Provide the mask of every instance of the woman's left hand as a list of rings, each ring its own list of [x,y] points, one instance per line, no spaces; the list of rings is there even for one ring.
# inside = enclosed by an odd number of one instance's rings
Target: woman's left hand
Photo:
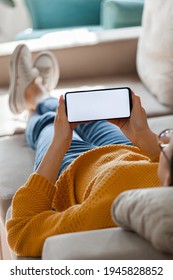
[[[64,156],[67,151],[71,145],[72,140],[72,136],[73,130],[76,125],[70,125],[67,118],[65,110],[65,106],[63,98],[63,96],[61,96],[59,100],[59,103],[54,121],[54,135],[51,143],[41,162],[36,171],[36,173],[41,175],[48,179],[54,184],[55,184]]]
[[[76,125],[72,124],[69,123],[66,114],[64,100],[62,95],[61,95],[59,100],[59,104],[57,110],[54,122],[54,130],[53,143],[58,146],[62,146],[66,151],[68,150],[70,146],[72,141],[72,137],[73,129],[74,129]]]

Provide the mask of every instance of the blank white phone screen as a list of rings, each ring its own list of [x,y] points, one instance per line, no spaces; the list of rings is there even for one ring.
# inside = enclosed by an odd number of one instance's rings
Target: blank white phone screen
[[[130,115],[130,105],[129,88],[121,88],[119,89],[110,89],[90,91],[76,92],[66,94],[66,101],[68,121],[71,122],[75,122],[106,119],[120,118],[129,117]]]

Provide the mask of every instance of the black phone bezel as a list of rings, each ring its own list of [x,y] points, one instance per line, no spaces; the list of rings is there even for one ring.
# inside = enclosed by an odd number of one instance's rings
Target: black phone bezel
[[[80,93],[87,92],[91,92],[112,90],[117,89],[117,90],[120,89],[128,89],[129,93],[129,100],[130,108],[130,112],[131,114],[132,106],[132,100],[131,89],[128,87],[115,87],[113,88],[96,89],[92,90],[86,90],[74,91],[66,92],[64,96],[65,103],[65,107],[67,118],[68,118],[67,100],[67,95],[70,94]],[[69,120],[69,123],[84,123],[93,121],[106,120],[104,119],[92,119],[90,120],[77,121],[71,122]],[[113,118],[106,119],[108,120],[123,119],[127,119],[131,117],[129,115],[129,117]]]

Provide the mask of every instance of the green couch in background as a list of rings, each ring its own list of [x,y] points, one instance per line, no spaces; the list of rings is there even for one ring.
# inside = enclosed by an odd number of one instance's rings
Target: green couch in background
[[[101,8],[100,12],[101,18],[101,25],[105,28],[103,29],[121,28],[126,27],[137,26],[141,25],[142,14],[143,12],[144,0],[103,0],[101,4]]]
[[[30,15],[32,23],[32,29],[26,30],[18,34],[17,37],[18,40],[25,39],[38,38],[49,32],[54,32],[66,29],[67,28],[77,28],[86,27],[89,31],[124,27],[135,26],[141,25],[141,21],[144,2],[144,0],[24,0]]]
[[[103,0],[24,0],[27,6],[31,16],[34,29],[43,29],[47,28],[50,29],[60,27],[58,28],[74,26],[97,25],[101,24],[100,23],[100,5]]]

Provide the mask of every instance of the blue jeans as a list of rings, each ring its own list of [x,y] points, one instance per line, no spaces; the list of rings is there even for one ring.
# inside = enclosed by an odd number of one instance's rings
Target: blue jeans
[[[72,142],[71,146],[65,155],[61,165],[60,171],[58,176],[65,170],[70,163],[80,155],[85,152],[92,149],[102,146],[114,144],[119,144],[132,145],[132,144],[121,131],[118,127],[114,125],[107,121],[98,121],[85,124],[81,124],[74,130],[73,135]],[[37,169],[52,140],[54,131],[54,119],[56,110],[58,103],[58,99],[51,97],[46,99],[39,103],[36,109],[36,113],[33,114],[29,120],[26,130],[26,137],[28,145],[33,148],[36,152],[35,162],[34,167],[34,171]]]

